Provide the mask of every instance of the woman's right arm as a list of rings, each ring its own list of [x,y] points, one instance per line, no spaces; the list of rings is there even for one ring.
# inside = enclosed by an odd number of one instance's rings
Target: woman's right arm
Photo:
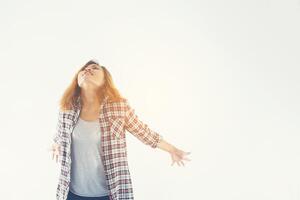
[[[52,152],[52,161],[54,158],[55,156],[56,164],[58,161],[58,157],[60,153],[61,138],[62,128],[62,118],[63,116],[61,111],[59,109],[58,115],[56,127],[54,134],[52,139],[54,143],[53,143],[51,148]]]
[[[59,109],[58,115],[56,127],[55,131],[53,135],[53,142],[59,145],[60,145],[61,140],[62,124],[62,113]]]

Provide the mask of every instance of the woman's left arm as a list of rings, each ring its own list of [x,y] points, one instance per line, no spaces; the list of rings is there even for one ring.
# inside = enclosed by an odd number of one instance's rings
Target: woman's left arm
[[[135,111],[130,105],[127,99],[125,99],[126,109],[125,124],[125,128],[136,137],[145,144],[149,145],[153,148],[159,148],[169,153],[170,153],[172,161],[172,165],[176,162],[180,167],[180,164],[184,165],[183,161],[181,160],[185,160],[190,161],[190,159],[184,157],[187,155],[191,153],[192,152],[185,152],[177,148],[171,144],[164,140],[163,136],[151,129],[150,129],[148,125],[140,120],[136,114]]]
[[[147,124],[140,120],[135,111],[131,106],[128,101],[129,100],[125,99],[125,129],[128,131],[145,144],[150,146],[153,148],[157,148],[159,143],[161,143],[163,136],[155,131],[149,128],[148,124]]]

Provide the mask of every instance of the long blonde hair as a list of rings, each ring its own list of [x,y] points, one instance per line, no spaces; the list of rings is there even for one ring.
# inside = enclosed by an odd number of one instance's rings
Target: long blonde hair
[[[101,65],[97,62],[94,60],[89,60],[86,64],[79,69],[73,78],[70,84],[64,92],[59,102],[59,109],[63,111],[68,110],[74,109],[77,105],[78,98],[80,97],[80,92],[81,88],[79,87],[77,79],[78,75],[79,72],[85,69],[88,65],[92,64],[96,64],[103,69],[104,73],[104,84],[100,86],[97,92],[97,94],[99,98],[100,104],[104,98],[108,96],[108,101],[117,101],[123,98],[113,82],[112,77],[110,73],[107,69],[107,68]]]

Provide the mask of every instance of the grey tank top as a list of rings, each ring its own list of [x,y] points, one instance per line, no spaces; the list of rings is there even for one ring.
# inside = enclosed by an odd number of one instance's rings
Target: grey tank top
[[[72,193],[82,196],[89,197],[98,197],[105,196],[109,195],[109,191],[107,185],[105,174],[101,157],[102,152],[100,146],[101,141],[99,120],[89,121],[84,120],[79,117],[77,122],[72,133],[71,154],[71,174],[70,189]]]

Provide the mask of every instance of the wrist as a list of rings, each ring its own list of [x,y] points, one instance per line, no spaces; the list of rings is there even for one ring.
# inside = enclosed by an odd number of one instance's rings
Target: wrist
[[[172,154],[175,150],[176,149],[175,146],[174,146],[170,144],[168,148],[168,152]]]

